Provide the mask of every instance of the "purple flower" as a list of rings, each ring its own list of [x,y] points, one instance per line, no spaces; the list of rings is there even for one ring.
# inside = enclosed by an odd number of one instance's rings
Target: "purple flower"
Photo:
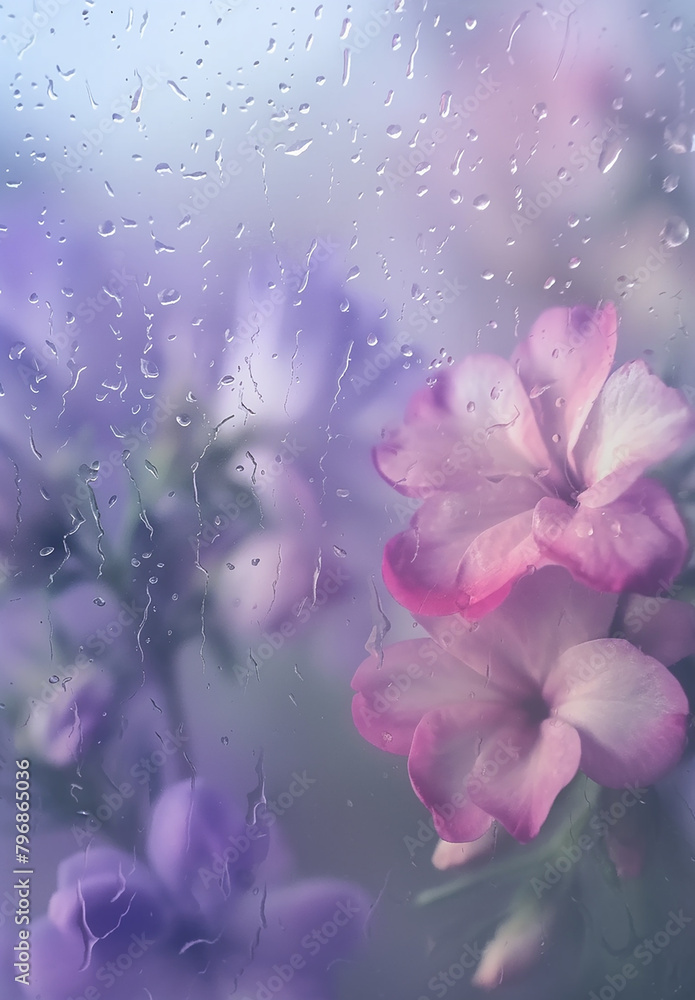
[[[246,824],[238,807],[205,783],[184,781],[167,789],[154,806],[144,859],[111,847],[91,847],[64,860],[58,868],[58,883],[45,915],[32,928],[35,986],[46,1000],[59,1000],[108,987],[113,1000],[126,1000],[145,987],[163,992],[170,1000],[185,1000],[205,996],[219,1000],[235,990],[253,992],[273,977],[279,976],[289,995],[322,997],[330,982],[332,964],[349,954],[361,937],[369,907],[365,894],[348,883],[317,879],[285,889],[255,888],[255,878],[268,846],[269,832],[262,819]]]

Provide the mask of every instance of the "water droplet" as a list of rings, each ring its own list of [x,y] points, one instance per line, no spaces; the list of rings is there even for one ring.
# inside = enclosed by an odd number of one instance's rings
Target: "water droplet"
[[[622,151],[622,145],[619,139],[614,137],[604,140],[598,160],[598,168],[600,172],[604,174],[608,173],[617,161]]]
[[[695,138],[692,127],[685,121],[681,120],[676,120],[667,125],[664,133],[664,137],[667,148],[672,152],[680,154],[691,152],[695,149]]]
[[[568,226],[571,228],[575,228],[578,224],[580,220],[578,214],[572,213],[568,218]]]
[[[450,91],[445,91],[440,98],[439,113],[442,118],[448,117],[451,108],[452,92]]]
[[[465,20],[465,26],[467,30],[474,30],[477,25],[477,21],[474,17],[470,17]]]
[[[549,290],[555,284],[556,280],[553,276],[549,276],[546,280],[543,286],[543,290]]]
[[[665,192],[669,193],[673,191],[677,188],[679,181],[679,176],[674,174],[668,174],[664,179],[662,183],[662,188]]]
[[[313,143],[313,139],[299,141],[288,147],[284,150],[286,155],[297,156],[304,152]]]
[[[158,299],[161,305],[168,305],[177,303],[181,298],[181,293],[174,289],[164,289],[158,293]]]
[[[677,32],[681,30],[683,26],[683,21],[682,17],[676,17],[671,21],[670,27],[672,31]]]
[[[566,403],[566,402],[565,398],[560,396],[556,398],[555,405],[558,408],[562,408]]]
[[[59,676],[54,674],[49,677],[49,683],[52,684],[56,684],[60,682],[60,680]]]
[[[393,737],[391,733],[385,731],[381,733],[383,742],[388,743],[392,741]]]
[[[543,102],[539,102],[534,104],[532,108],[532,113],[535,119],[538,121],[544,120],[547,116],[548,112],[547,105]]]
[[[107,220],[98,226],[98,233],[103,237],[107,237],[113,235],[116,231],[116,227],[112,220]]]
[[[553,433],[551,440],[556,444],[560,443],[561,438],[559,434],[555,433],[554,435]]]
[[[183,427],[188,427],[191,423],[191,417],[187,414],[180,414],[176,416],[176,420],[179,425]]]
[[[482,194],[473,199],[473,207],[481,211],[487,209],[492,201],[487,194]]]
[[[387,127],[386,132],[387,135],[392,138],[399,138],[402,134],[402,130],[400,126],[396,124],[392,124]]]
[[[337,489],[336,491],[336,495],[340,498],[346,498],[350,496],[350,494],[348,490],[344,489]]]
[[[581,263],[581,258],[574,256],[569,259],[568,265],[570,269],[574,269],[578,267]]]
[[[106,605],[106,601],[102,598],[101,597],[97,597],[93,599],[93,603],[98,606],[100,607],[104,607]]]
[[[142,374],[147,378],[157,378],[159,375],[159,370],[155,363],[145,358],[140,358],[140,369]]]
[[[689,238],[689,228],[685,220],[678,216],[674,216],[667,219],[663,229],[660,234],[660,238],[661,242],[670,247],[677,247],[683,244]]]
[[[41,557],[46,557],[54,552],[54,547],[50,546],[42,548],[39,553]]]
[[[333,549],[335,555],[340,558],[344,558],[347,556],[347,552],[343,549],[334,544]]]
[[[459,204],[462,200],[462,196],[460,192],[453,188],[450,192],[450,199],[453,204]]]
[[[374,333],[370,333],[367,337],[367,344],[370,346],[376,346],[378,343],[378,338]]]
[[[221,739],[221,743],[225,746],[229,745],[229,738],[226,736],[222,736]]]
[[[485,280],[491,280],[494,276],[494,272],[491,270],[487,269],[482,272],[481,277]]]
[[[470,400],[467,404],[466,408],[467,412],[471,413],[475,411],[475,402],[471,401]]]

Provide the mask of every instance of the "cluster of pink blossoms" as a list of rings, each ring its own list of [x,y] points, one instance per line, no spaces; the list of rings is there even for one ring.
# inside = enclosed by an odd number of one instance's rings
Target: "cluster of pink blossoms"
[[[648,596],[664,592],[684,566],[688,551],[685,529],[668,491],[644,472],[679,448],[695,430],[695,415],[677,390],[668,387],[639,360],[612,371],[618,320],[611,304],[598,308],[552,309],[542,314],[509,361],[490,355],[471,355],[411,400],[403,424],[385,437],[374,453],[377,470],[400,493],[423,501],[406,530],[390,540],[384,554],[384,577],[391,594],[414,615],[431,637],[399,642],[363,662],[354,677],[353,719],[362,736],[381,749],[406,756],[413,789],[431,813],[440,838],[451,843],[475,842],[497,821],[521,843],[536,837],[559,793],[579,771],[608,788],[641,787],[659,779],[678,762],[685,748],[688,698],[668,667],[695,649],[695,618],[692,606],[660,598],[668,628],[649,627],[640,632],[638,646],[625,639],[623,629]]]

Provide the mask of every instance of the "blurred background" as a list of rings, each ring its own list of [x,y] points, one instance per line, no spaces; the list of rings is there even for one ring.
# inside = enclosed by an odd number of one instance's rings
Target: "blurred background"
[[[510,354],[540,312],[552,306],[615,301],[620,319],[617,363],[642,356],[665,381],[695,397],[691,223],[695,196],[695,10],[692,3],[573,0],[522,5],[506,0],[356,0],[352,3],[202,0],[187,7],[69,0],[8,1],[0,5],[2,184],[0,191],[0,434],[3,468],[0,496],[3,817],[0,889],[12,888],[14,759],[33,760],[33,911],[45,912],[60,859],[83,847],[75,827],[137,851],[157,793],[192,769],[242,798],[255,788],[261,766],[268,800],[279,801],[298,772],[313,782],[279,814],[276,833],[293,860],[292,879],[319,876],[352,879],[375,899],[364,947],[343,967],[340,997],[480,996],[470,981],[439,978],[463,952],[488,941],[514,887],[482,867],[470,892],[424,908],[418,893],[451,879],[432,868],[428,816],[411,791],[404,758],[386,758],[358,737],[350,717],[350,678],[368,650],[413,634],[409,616],[385,592],[380,569],[382,547],[414,510],[376,475],[370,453],[384,426],[398,421],[411,394],[471,351]],[[608,995],[611,963],[630,942],[630,911],[617,899],[587,916],[585,904],[565,909],[537,967],[499,988],[499,997]],[[188,740],[95,830],[88,821],[108,793],[176,727]],[[624,992],[635,997],[687,996],[693,968],[675,947]],[[660,882],[678,880],[692,859],[688,761],[663,795],[665,816],[675,800],[683,843]],[[582,971],[568,975],[568,957],[584,948]]]

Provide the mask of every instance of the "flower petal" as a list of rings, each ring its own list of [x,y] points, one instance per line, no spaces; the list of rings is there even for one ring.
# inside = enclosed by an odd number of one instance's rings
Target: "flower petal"
[[[475,624],[465,621],[461,616],[431,617],[418,616],[417,620],[444,649],[518,698],[531,697],[564,650],[580,643],[607,635],[617,604],[617,597],[590,589],[576,582],[564,568],[548,567],[519,580],[503,604]]]
[[[452,842],[477,841],[492,824],[492,817],[472,802],[467,790],[468,778],[477,757],[481,739],[495,731],[501,719],[505,718],[511,709],[505,704],[472,699],[467,702],[431,711],[425,715],[415,731],[408,761],[409,774],[415,792],[432,814],[435,829],[441,838]]]
[[[683,566],[687,552],[687,540],[681,520],[671,498],[664,488],[654,480],[643,478],[633,485],[616,501],[602,508],[581,506],[574,510],[560,500],[545,498],[536,505],[533,530],[541,552],[555,563],[565,566],[577,580],[597,589],[612,592],[628,590],[649,594],[676,576]]]
[[[579,737],[575,729],[558,719],[545,719],[538,725],[511,721],[483,740],[468,786],[471,798],[478,806],[498,819],[511,835],[525,844],[538,834],[558,794],[574,777],[579,767],[581,752]]]
[[[676,593],[681,588],[674,583],[668,587],[664,584],[655,597],[632,594],[627,596],[620,609],[616,622],[616,629],[629,641],[647,655],[653,657],[666,666],[670,666],[687,656],[695,654],[695,607],[691,604],[666,598],[664,592]]]
[[[537,483],[522,478],[509,478],[497,483],[483,481],[469,493],[443,493],[426,501],[413,517],[410,529],[391,539],[385,547],[383,570],[385,583],[396,600],[414,614],[441,615],[464,611],[473,603],[482,605],[477,611],[471,607],[471,616],[479,616],[504,600],[512,583],[529,568],[528,558],[536,551],[534,542],[527,542],[530,526],[521,518],[504,527],[505,522],[531,510],[543,494]],[[478,543],[477,536],[491,528],[495,532]],[[517,547],[505,570],[505,559],[512,545]]]
[[[372,655],[360,665],[352,681],[352,687],[357,693],[353,700],[353,718],[360,735],[379,748],[397,754],[407,754],[410,749],[414,732],[422,717],[433,708],[459,701],[466,701],[475,694],[483,695],[484,682],[481,677],[430,639],[424,638],[399,642],[383,650],[383,658]],[[490,685],[487,695],[493,698],[494,687]]]
[[[662,664],[620,639],[597,639],[567,650],[545,683],[544,696],[558,717],[577,729],[582,747],[581,769],[593,780],[609,787],[650,784],[659,779],[678,762],[684,750],[688,704],[686,696],[678,682]]]
[[[613,501],[638,479],[648,467],[662,461],[683,444],[695,430],[695,413],[678,390],[666,386],[656,375],[652,374],[641,359],[621,367],[609,377],[598,397],[579,440],[575,453],[582,481],[589,487],[579,496],[579,502],[593,507],[602,506]]]
[[[435,848],[432,858],[432,863],[435,868],[443,871],[453,867],[461,866],[475,860],[488,857],[494,851],[498,838],[498,828],[493,824],[478,840],[471,842],[453,843],[440,839]]]
[[[406,495],[425,499],[438,490],[460,490],[468,488],[478,475],[536,475],[550,468],[551,462],[535,421],[533,410],[522,384],[509,362],[493,355],[474,355],[466,358],[455,368],[443,374],[435,386],[419,392],[410,403],[403,425],[389,433],[374,453],[375,466],[387,482]]]
[[[571,309],[556,308],[545,311],[535,322],[527,339],[518,346],[511,359],[533,401],[541,429],[547,443],[557,436],[555,455],[558,459],[567,455],[572,462],[572,452],[589,413],[611,369],[616,345],[617,318],[614,306],[608,303],[594,310],[583,306]]]

